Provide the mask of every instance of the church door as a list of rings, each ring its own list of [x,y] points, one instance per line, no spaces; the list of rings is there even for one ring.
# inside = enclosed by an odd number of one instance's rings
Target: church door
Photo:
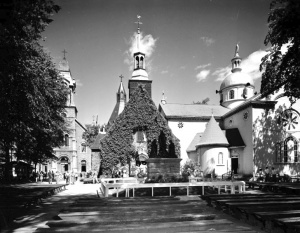
[[[231,168],[235,175],[236,174],[239,172],[237,172],[238,170],[238,158],[231,158]]]

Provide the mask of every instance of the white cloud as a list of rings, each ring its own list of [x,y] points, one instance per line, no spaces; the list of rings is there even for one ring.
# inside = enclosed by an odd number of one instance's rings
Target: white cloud
[[[151,71],[151,62],[150,58],[153,53],[155,49],[156,43],[158,39],[159,38],[153,38],[153,36],[149,34],[150,35],[143,36],[143,33],[141,33],[140,36],[139,51],[145,53],[146,57],[146,66],[148,73]],[[129,49],[125,51],[125,56],[124,63],[129,65],[129,70],[132,71],[133,69],[133,54],[138,51],[137,44],[137,35],[139,35],[135,32],[131,37],[128,43],[130,45]]]
[[[197,82],[201,82],[206,80],[207,76],[210,74],[210,70],[204,70],[200,71],[196,76],[197,80]]]
[[[267,53],[268,52],[261,50],[259,50],[254,52],[244,59],[243,59],[241,64],[242,72],[248,74],[255,80],[261,77],[262,72],[259,71],[259,67],[261,62],[262,57],[264,57]],[[218,77],[214,80],[217,81],[223,81],[231,72],[231,65],[227,65],[229,66],[219,68],[212,73],[213,76],[217,76]]]
[[[180,69],[182,70],[186,69],[186,66],[181,66]]]
[[[200,65],[195,68],[195,70],[202,69],[207,68],[205,67],[211,66],[211,63],[207,63],[209,64]]]
[[[215,44],[215,39],[207,37],[200,37],[201,41],[202,39],[203,41],[206,45],[207,47],[213,44],[214,42]]]
[[[170,72],[168,70],[164,70],[160,72],[162,73],[160,74],[166,74]]]

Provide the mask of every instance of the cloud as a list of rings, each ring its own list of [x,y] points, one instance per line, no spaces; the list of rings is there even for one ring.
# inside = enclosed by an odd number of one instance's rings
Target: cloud
[[[186,69],[186,66],[180,66],[181,71],[182,70]]]
[[[207,37],[200,37],[201,41],[202,39],[203,41],[206,45],[208,47],[214,43],[215,43],[215,39]]]
[[[140,36],[139,51],[145,53],[146,57],[146,66],[148,73],[151,71],[151,62],[150,58],[153,53],[155,49],[158,38],[154,38],[151,34],[143,36],[143,33],[141,33]],[[129,70],[132,71],[133,69],[133,54],[138,51],[137,44],[137,32],[135,32],[131,37],[129,41],[128,42],[129,46],[128,50],[125,51],[125,56],[124,63],[129,65]]]
[[[255,80],[262,77],[261,76],[262,72],[259,71],[259,67],[261,62],[262,57],[264,57],[267,53],[267,52],[263,50],[259,50],[254,52],[244,59],[243,59],[241,64],[242,72],[248,74]],[[223,81],[231,72],[231,65],[227,65],[229,66],[219,68],[212,73],[213,76],[217,76],[218,77],[214,80],[217,81]]]
[[[200,71],[196,76],[197,80],[197,82],[201,82],[206,80],[207,76],[210,74],[210,70],[204,70]]]
[[[83,84],[80,79],[76,79],[76,86],[79,87],[83,86]]]
[[[211,63],[207,63],[209,64],[200,65],[195,68],[195,70],[202,69],[207,68],[205,67],[211,66]]]
[[[170,72],[168,70],[164,70],[160,72],[162,73],[160,74],[166,74]]]

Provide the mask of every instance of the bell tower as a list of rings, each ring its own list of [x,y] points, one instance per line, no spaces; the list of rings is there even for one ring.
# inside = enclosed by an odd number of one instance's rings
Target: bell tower
[[[136,43],[137,47],[136,46],[136,51],[133,55],[134,61],[134,68],[131,79],[130,78],[128,84],[129,94],[129,98],[131,97],[132,93],[139,84],[144,85],[144,86],[150,97],[152,96],[151,91],[152,93],[152,82],[153,81],[148,78],[148,74],[146,70],[145,55],[146,54],[142,52],[140,41],[140,24],[143,24],[140,21],[141,16],[137,16],[138,21],[136,22],[138,26],[137,31]]]

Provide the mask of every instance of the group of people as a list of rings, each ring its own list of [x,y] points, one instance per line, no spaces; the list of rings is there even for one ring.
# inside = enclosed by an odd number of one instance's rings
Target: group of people
[[[262,168],[259,168],[257,177],[257,181],[262,182],[277,182],[277,174],[274,167],[271,168],[271,171],[268,166],[266,166],[263,172]]]

